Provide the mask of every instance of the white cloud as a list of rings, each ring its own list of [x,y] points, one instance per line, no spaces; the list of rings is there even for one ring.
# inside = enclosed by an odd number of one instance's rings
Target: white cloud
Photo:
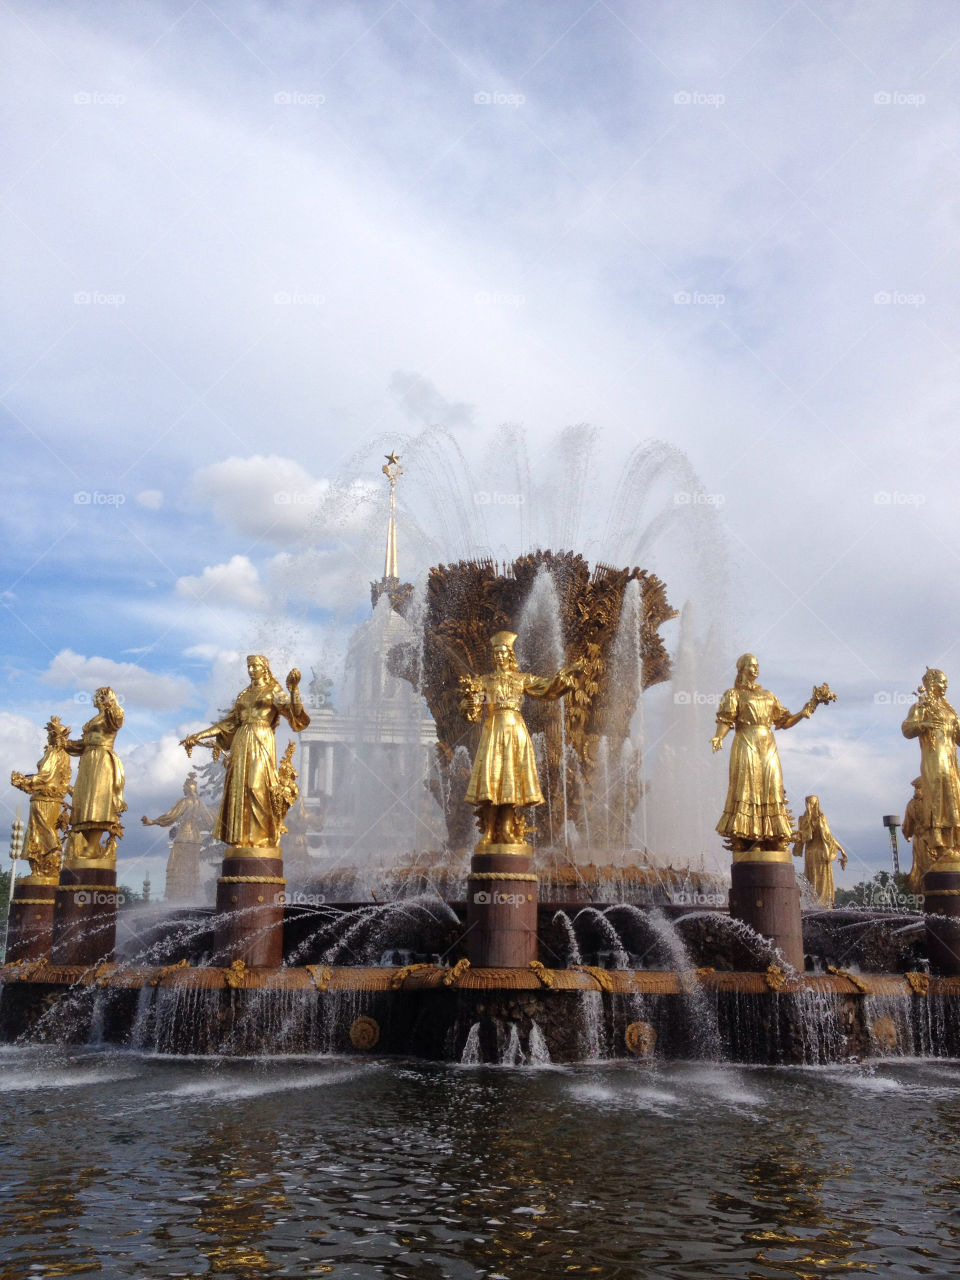
[[[211,604],[238,608],[264,608],[268,603],[268,596],[261,584],[257,568],[246,555],[233,555],[229,562],[205,567],[199,576],[188,575],[177,579],[176,592],[186,598]]]
[[[191,491],[198,499],[208,502],[220,523],[249,535],[284,545],[309,532],[328,487],[327,481],[316,480],[295,460],[274,455],[254,455],[249,457],[231,457],[198,470],[192,478]]]
[[[162,491],[155,489],[148,489],[142,491],[136,495],[136,499],[137,503],[145,508],[152,510],[158,510],[163,506],[164,500],[164,495]]]
[[[188,703],[194,692],[192,683],[185,677],[164,675],[152,672],[134,663],[122,662],[99,656],[86,657],[63,648],[51,661],[41,678],[43,683],[59,687],[71,687],[78,691],[78,695],[90,695],[98,687],[109,686],[114,689],[122,705],[138,705],[148,709],[172,711]],[[92,707],[92,702],[84,700],[83,705]]]

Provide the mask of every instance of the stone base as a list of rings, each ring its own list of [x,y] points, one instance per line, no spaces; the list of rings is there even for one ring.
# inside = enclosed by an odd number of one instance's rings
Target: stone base
[[[944,976],[960,975],[960,868],[953,864],[941,864],[941,868],[927,872],[923,878],[924,908],[926,915],[926,935],[931,971]],[[943,869],[947,865],[952,869]]]
[[[225,966],[241,959],[249,967],[280,967],[283,957],[284,880],[281,848],[257,849],[233,847],[223,860],[221,874],[217,884],[214,962]]]
[[[799,972],[804,971],[804,956],[799,888],[789,854],[786,861],[774,860],[768,852],[763,860],[746,860],[745,854],[735,859],[732,866],[729,905],[730,916],[745,922],[757,933],[769,939],[781,952],[790,965]]]
[[[112,960],[115,946],[118,901],[115,869],[64,867],[61,872],[59,885],[55,888],[55,902],[50,956],[53,963],[67,965],[89,965]]]
[[[526,968],[538,958],[537,931],[537,877],[533,869],[533,851],[529,845],[477,844],[472,857],[467,898],[467,953],[471,966],[490,968]]]
[[[38,960],[50,955],[53,927],[56,881],[35,881],[30,878],[24,878],[15,882],[9,913],[5,961],[9,962]]]

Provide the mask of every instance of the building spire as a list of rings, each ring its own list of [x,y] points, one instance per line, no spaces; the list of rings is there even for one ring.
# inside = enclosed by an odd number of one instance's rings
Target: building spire
[[[396,524],[396,512],[395,497],[397,480],[404,471],[394,450],[390,455],[386,455],[386,463],[382,468],[382,473],[387,477],[390,487],[389,517],[385,557],[383,582],[385,586],[399,582]]]

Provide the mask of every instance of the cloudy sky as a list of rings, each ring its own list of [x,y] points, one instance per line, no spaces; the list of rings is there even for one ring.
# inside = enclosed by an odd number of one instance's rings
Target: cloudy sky
[[[402,453],[401,569],[405,578],[469,551],[506,556],[549,541],[659,571],[710,655],[652,701],[658,745],[711,729],[698,706],[732,680],[737,653],[756,651],[763,681],[794,709],[826,678],[841,699],[780,739],[787,789],[795,809],[816,789],[859,879],[888,860],[880,815],[904,808],[920,755],[898,728],[925,664],[960,675],[954,583],[959,567],[956,509],[958,78],[960,31],[955,4],[866,1],[431,3],[424,0],[310,4],[185,0],[128,5],[9,2],[0,9],[8,144],[0,212],[5,259],[2,362],[4,686],[0,733],[4,769],[31,769],[52,710],[79,729],[97,684],[114,684],[128,712],[121,740],[132,813],[121,875],[160,874],[166,841],[135,822],[178,796],[186,762],[175,740],[242,687],[241,653],[263,648],[280,668],[335,670],[349,628],[369,613],[368,582],[382,571],[383,452]],[[727,761],[706,758],[693,790],[712,823]],[[18,793],[2,790],[7,822]]]

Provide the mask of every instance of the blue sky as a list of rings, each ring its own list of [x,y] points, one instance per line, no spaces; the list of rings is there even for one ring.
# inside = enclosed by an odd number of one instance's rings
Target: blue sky
[[[858,879],[887,858],[880,814],[903,809],[919,758],[898,727],[926,663],[959,672],[952,582],[958,561],[956,505],[958,58],[956,7],[943,3],[458,3],[30,5],[12,2],[1,13],[8,151],[0,209],[5,255],[1,409],[8,470],[3,509],[3,754],[9,768],[30,768],[51,710],[80,727],[91,688],[109,680],[125,695],[128,796],[135,819],[176,799],[185,770],[174,740],[240,688],[239,654],[262,647],[283,665],[335,667],[350,625],[366,615],[368,582],[380,573],[384,451],[405,450],[400,552],[406,575],[473,549],[512,555],[536,541],[576,536],[591,557],[632,553],[629,519],[612,535],[605,520],[624,467],[638,443],[660,438],[687,458],[638,499],[636,530],[652,519],[661,532],[643,552],[715,647],[700,677],[715,692],[745,648],[759,653],[762,679],[791,707],[827,678],[842,700],[780,739],[787,789],[796,810],[817,789]],[[531,463],[522,504],[482,507],[477,492],[516,492],[498,428],[519,423]],[[158,870],[165,844],[130,825],[124,857]],[[726,763],[707,761],[697,799],[712,816]],[[657,741],[669,741],[678,706],[664,690],[652,702]],[[594,446],[560,431],[582,422],[597,432]],[[704,498],[697,511],[670,511],[688,491]],[[18,796],[1,792],[8,819]],[[582,501],[569,487],[589,476]]]

